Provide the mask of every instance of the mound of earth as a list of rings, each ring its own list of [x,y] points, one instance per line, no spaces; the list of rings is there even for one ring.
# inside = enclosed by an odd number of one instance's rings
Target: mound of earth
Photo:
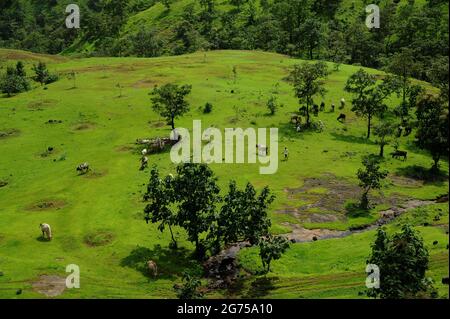
[[[84,238],[84,243],[87,245],[91,247],[96,247],[103,246],[107,245],[112,242],[114,238],[114,234],[112,232],[104,230],[100,230],[102,231],[98,231],[87,234]]]
[[[96,124],[91,122],[82,122],[84,123],[79,123],[73,126],[73,130],[77,131],[81,131],[93,129],[95,128]]]
[[[28,108],[32,110],[42,110],[47,107],[55,105],[58,101],[57,100],[47,99],[43,99],[45,100],[33,101],[28,104]]]
[[[21,132],[17,129],[13,129],[15,128],[11,129],[4,129],[0,130],[0,139],[2,139],[12,137],[18,136],[20,133]]]
[[[32,211],[37,211],[54,210],[58,210],[62,208],[68,204],[63,200],[42,200],[27,207],[27,210]]]
[[[82,175],[86,178],[94,179],[96,178],[100,178],[106,175],[107,175],[107,170],[97,171],[92,170]]]
[[[62,294],[66,288],[65,278],[60,276],[52,275],[41,275],[38,280],[32,283],[33,290],[48,297],[54,297],[58,296]]]

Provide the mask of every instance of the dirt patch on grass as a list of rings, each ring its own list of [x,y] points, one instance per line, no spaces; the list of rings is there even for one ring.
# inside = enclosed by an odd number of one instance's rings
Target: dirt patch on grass
[[[106,170],[90,170],[90,171],[84,174],[83,173],[83,177],[91,179],[94,179],[104,177],[109,172]]]
[[[0,57],[1,57],[7,60],[13,60],[36,61],[40,61],[45,60],[51,62],[59,62],[66,61],[69,59],[63,56],[53,55],[41,54],[28,52],[24,51],[4,49],[0,49]]]
[[[96,124],[92,122],[82,122],[84,123],[79,123],[73,126],[72,129],[75,131],[80,131],[91,130],[95,128]]]
[[[54,297],[58,296],[62,294],[66,288],[65,278],[60,276],[52,275],[41,275],[38,280],[32,283],[33,290],[48,297]]]
[[[11,137],[15,137],[20,135],[20,130],[12,128],[13,129],[0,129],[0,140],[3,139],[9,138]]]
[[[84,243],[90,247],[95,247],[104,246],[110,244],[113,240],[115,235],[111,232],[106,230],[100,230],[87,234],[84,238]]]
[[[307,229],[300,226],[300,225],[288,223],[284,223],[281,225],[290,227],[293,231],[289,234],[286,234],[286,237],[293,242],[311,242],[311,241],[342,237],[350,235],[352,233],[349,231],[343,231],[324,229]]]
[[[130,145],[122,145],[118,146],[114,149],[118,152],[131,152],[135,150],[135,147]]]
[[[395,174],[391,174],[390,173],[389,178],[392,182],[394,185],[403,187],[412,188],[416,188],[424,186],[424,182],[420,180],[405,176]]]
[[[26,208],[26,210],[31,211],[39,211],[54,210],[58,210],[66,206],[67,202],[63,200],[42,200],[40,201],[30,205]]]
[[[33,101],[28,104],[28,108],[34,110],[41,110],[48,107],[54,106],[58,101],[57,100],[47,99],[43,99],[45,100]]]
[[[331,174],[326,174],[318,178],[309,178],[304,181],[304,185],[301,188],[285,189],[288,194],[288,198],[293,199],[298,199],[311,204],[302,205],[296,209],[300,213],[314,212],[314,210],[320,210],[321,212],[335,214],[341,214],[345,213],[345,203],[350,200],[357,200],[360,193],[360,188],[356,185],[350,183]],[[316,192],[317,189],[327,190],[328,191]]]
[[[132,86],[134,88],[152,88],[161,83],[161,81],[154,79],[144,79],[134,83]]]
[[[168,124],[163,121],[153,121],[149,122],[150,127],[155,128],[159,128],[163,127],[167,125]]]

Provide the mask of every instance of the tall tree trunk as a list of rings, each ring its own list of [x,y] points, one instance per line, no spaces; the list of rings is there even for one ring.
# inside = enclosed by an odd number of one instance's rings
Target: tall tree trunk
[[[175,248],[177,247],[177,243],[174,237],[171,225],[170,224],[168,225],[171,236],[171,238],[173,243],[173,247]]]
[[[309,127],[310,125],[310,117],[309,113],[310,103],[309,97],[307,100],[306,111],[306,127]]]
[[[367,139],[370,139],[371,133],[371,124],[372,116],[370,113],[368,116],[368,126],[367,135]]]
[[[380,157],[384,157],[384,148],[385,144],[383,143],[381,144],[380,145],[380,151],[379,155]]]
[[[439,172],[439,166],[438,166],[440,158],[440,155],[433,155],[433,159],[434,163],[432,167],[432,172],[436,173]]]

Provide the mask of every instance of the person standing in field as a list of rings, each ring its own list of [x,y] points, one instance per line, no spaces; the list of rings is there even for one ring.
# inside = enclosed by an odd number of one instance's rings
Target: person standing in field
[[[285,161],[287,161],[289,157],[289,152],[286,146],[284,149],[284,157]]]

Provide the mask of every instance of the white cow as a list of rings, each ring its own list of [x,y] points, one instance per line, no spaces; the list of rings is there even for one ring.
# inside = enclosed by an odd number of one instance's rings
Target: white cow
[[[42,232],[42,236],[45,238],[47,237],[48,240],[52,240],[52,233],[50,225],[45,223],[41,223],[43,224],[40,224],[40,228]]]

